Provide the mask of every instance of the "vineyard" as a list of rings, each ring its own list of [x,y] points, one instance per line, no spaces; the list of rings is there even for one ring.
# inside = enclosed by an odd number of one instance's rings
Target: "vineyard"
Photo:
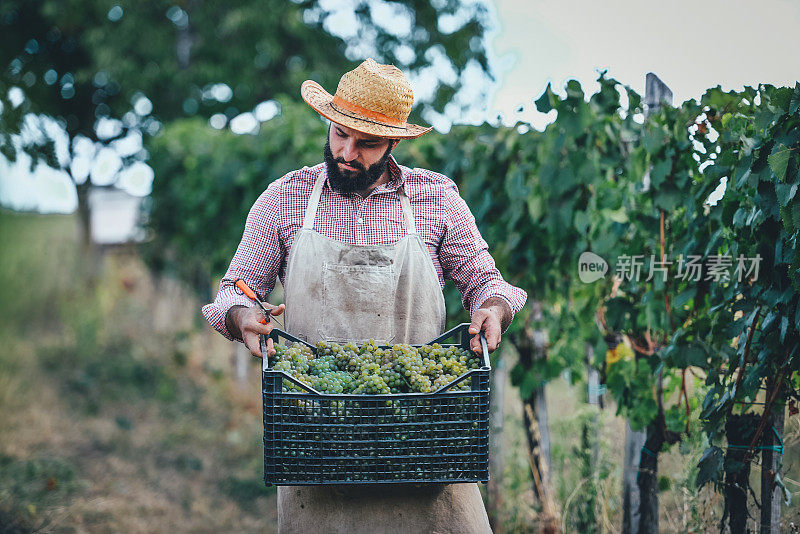
[[[679,90],[680,79],[649,53],[636,54],[653,64],[630,66],[615,43],[578,55],[592,65],[559,64],[590,32],[565,33],[543,3],[443,0],[112,3],[99,0],[4,0],[0,7],[0,310],[0,531],[277,531],[277,491],[264,485],[270,453],[277,481],[322,482],[330,471],[339,482],[490,480],[480,489],[494,532],[800,532],[800,88],[790,62],[776,59],[787,78],[755,74],[745,56],[778,35],[777,14],[790,11],[784,1],[758,11],[718,9],[702,29],[702,35],[750,33],[757,37],[714,47],[725,58],[690,55],[703,67],[734,59],[738,78],[683,69],[697,99],[675,103],[667,84],[648,73],[643,96],[603,71],[589,92],[576,80],[541,90],[538,80],[514,115],[547,114],[547,127],[487,119],[494,91],[510,80],[511,53],[499,58],[495,41],[521,29],[519,66],[535,52],[542,79],[565,79],[605,63],[619,73],[662,69]],[[466,353],[468,346],[327,344],[314,347],[280,346],[267,391],[258,375],[259,361],[209,328],[199,309],[213,298],[240,240],[248,212],[270,183],[293,170],[321,163],[328,125],[300,99],[300,85],[312,79],[328,90],[367,56],[397,66],[415,87],[410,122],[444,128],[396,145],[398,163],[441,173],[454,180],[504,278],[529,294],[491,359]],[[678,18],[653,21],[640,6],[625,9],[626,30],[661,29],[671,40],[694,44],[701,33]],[[600,28],[604,40],[623,17],[609,9],[567,11],[563,29]],[[113,197],[129,205],[131,235],[103,242],[97,235],[114,226],[102,214],[122,215]],[[448,328],[471,321],[454,283],[444,286]],[[337,456],[333,467],[307,463],[330,437]],[[280,412],[271,435],[288,440],[266,448],[268,405]],[[789,86],[739,85],[747,80],[792,80]],[[280,286],[266,300],[284,301]],[[332,428],[313,421],[323,412]],[[360,445],[364,462],[350,455]]]
[[[733,93],[712,87],[700,99],[673,107],[655,92],[648,99],[602,74],[596,94],[586,95],[577,82],[568,82],[563,96],[548,88],[535,102],[541,113],[555,112],[556,120],[541,132],[526,127],[456,126],[447,134],[432,134],[397,147],[400,163],[434,169],[455,180],[507,280],[527,290],[532,298],[504,338],[506,347],[518,356],[511,375],[523,402],[532,469],[547,473],[540,420],[542,392],[546,384],[567,372],[572,382],[585,384],[588,403],[613,406],[629,423],[625,460],[634,474],[626,483],[623,531],[655,532],[658,528],[658,454],[701,431],[706,448],[697,467],[696,488],[710,484],[725,497],[722,523],[739,532],[748,520],[747,504],[756,498],[749,477],[751,463],[761,461],[760,522],[764,531],[779,528],[781,504],[790,497],[782,466],[784,416],[797,414],[800,310],[799,199],[800,89],[764,85]],[[149,255],[154,265],[177,271],[203,289],[225,269],[248,208],[269,181],[302,164],[315,164],[326,125],[287,99],[280,116],[263,125],[259,136],[245,137],[200,128],[193,120],[177,121],[151,142],[155,173],[173,177],[155,183],[149,222],[154,236]],[[558,522],[546,476],[533,476],[546,521]],[[451,324],[464,317],[457,292],[449,286],[447,300]],[[215,234],[204,233],[203,220],[218,220],[220,227]],[[591,504],[580,519],[586,529],[595,523]],[[582,488],[591,503],[592,487]]]

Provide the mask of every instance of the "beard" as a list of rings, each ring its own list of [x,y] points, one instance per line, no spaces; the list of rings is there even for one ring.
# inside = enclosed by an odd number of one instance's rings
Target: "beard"
[[[332,189],[343,195],[347,195],[359,191],[364,191],[377,182],[387,168],[391,149],[391,144],[387,149],[382,158],[368,168],[356,161],[348,162],[341,158],[334,158],[327,140],[324,149],[324,154],[329,182]],[[338,163],[346,164],[357,169],[356,171],[344,171],[339,168]]]

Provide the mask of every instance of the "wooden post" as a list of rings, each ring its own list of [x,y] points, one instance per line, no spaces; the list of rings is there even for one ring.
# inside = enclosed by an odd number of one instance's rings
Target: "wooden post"
[[[589,532],[599,532],[596,513],[597,467],[599,460],[599,446],[597,433],[598,425],[598,410],[593,410],[591,417],[583,422],[581,445],[584,449],[585,456],[582,468],[582,478],[586,478],[586,493],[581,492],[586,496],[584,513],[581,514],[583,520],[591,523],[583,526],[581,530]],[[585,363],[587,371],[587,404],[601,408],[600,375],[594,364],[594,348],[591,343],[585,342]]]
[[[501,519],[503,503],[502,494],[504,463],[503,428],[505,416],[504,408],[505,390],[508,372],[503,358],[498,357],[492,370],[490,393],[491,397],[490,410],[490,423],[491,427],[490,442],[490,478],[488,486],[488,513],[492,530],[496,534],[502,534],[504,531]]]
[[[586,356],[585,361],[587,369],[587,404],[600,406],[601,404],[600,379],[599,372],[593,365],[594,353],[594,348],[588,341],[585,345]]]
[[[641,458],[641,450],[645,443],[647,435],[645,431],[632,431],[630,423],[626,421],[625,444],[625,453],[623,477],[623,519],[622,530],[623,534],[633,534],[639,532],[640,516],[640,496],[637,483],[637,476]]]
[[[658,501],[657,491],[649,492],[647,504],[643,502],[637,482],[637,476],[642,460],[642,448],[649,437],[646,430],[634,431],[626,424],[624,474],[623,475],[623,523],[622,530],[623,534],[631,534],[643,532],[657,532],[658,525],[648,525],[641,521],[641,511],[643,507],[649,510],[647,517],[651,517],[651,512],[655,507],[657,519]],[[654,73],[647,73],[645,88],[645,118],[657,112],[662,105],[671,105],[673,96],[671,90]],[[643,188],[646,192],[650,186],[649,169],[643,178]],[[648,469],[657,468],[657,458],[647,459]],[[657,472],[649,473],[657,480]],[[659,454],[657,449],[654,454]]]
[[[645,106],[644,114],[646,119],[652,114],[657,112],[663,104],[672,105],[673,95],[671,90],[653,72],[646,73],[645,96],[644,102]],[[650,184],[650,170],[648,169],[643,178],[643,187],[644,191],[649,190]]]
[[[528,445],[528,457],[535,494],[542,504],[541,532],[550,533],[558,532],[559,528],[558,513],[550,481],[549,467],[550,463],[550,444],[544,387],[538,387],[527,398],[523,398],[523,422]],[[535,359],[545,358],[548,340],[546,332],[526,328],[514,340],[521,361],[529,365]],[[541,320],[541,303],[534,301],[531,305],[533,320]]]
[[[761,532],[765,534],[779,534],[781,530],[781,503],[783,496],[781,489],[775,483],[775,478],[780,472],[782,453],[778,450],[772,450],[768,447],[777,447],[782,445],[784,427],[785,407],[776,403],[771,416],[770,425],[764,432],[762,440],[764,448],[762,453],[761,490]],[[767,391],[772,390],[769,385]]]

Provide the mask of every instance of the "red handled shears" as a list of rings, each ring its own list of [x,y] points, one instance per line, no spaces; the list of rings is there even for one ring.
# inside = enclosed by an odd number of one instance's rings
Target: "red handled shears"
[[[237,279],[234,284],[239,289],[248,297],[257,303],[257,304],[261,309],[265,317],[258,321],[263,324],[267,324],[269,322],[271,314],[266,308],[256,294],[246,283],[243,279]]]

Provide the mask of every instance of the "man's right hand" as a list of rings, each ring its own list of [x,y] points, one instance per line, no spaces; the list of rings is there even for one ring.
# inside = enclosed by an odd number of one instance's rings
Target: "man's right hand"
[[[259,308],[234,305],[227,312],[225,321],[226,327],[233,337],[242,339],[244,344],[254,356],[262,357],[259,338],[260,334],[269,335],[274,327],[272,322],[264,323],[264,316]],[[268,308],[273,316],[281,315],[285,309],[285,303],[275,307],[265,302],[264,306]],[[267,357],[272,357],[276,353],[272,339],[267,339]]]

